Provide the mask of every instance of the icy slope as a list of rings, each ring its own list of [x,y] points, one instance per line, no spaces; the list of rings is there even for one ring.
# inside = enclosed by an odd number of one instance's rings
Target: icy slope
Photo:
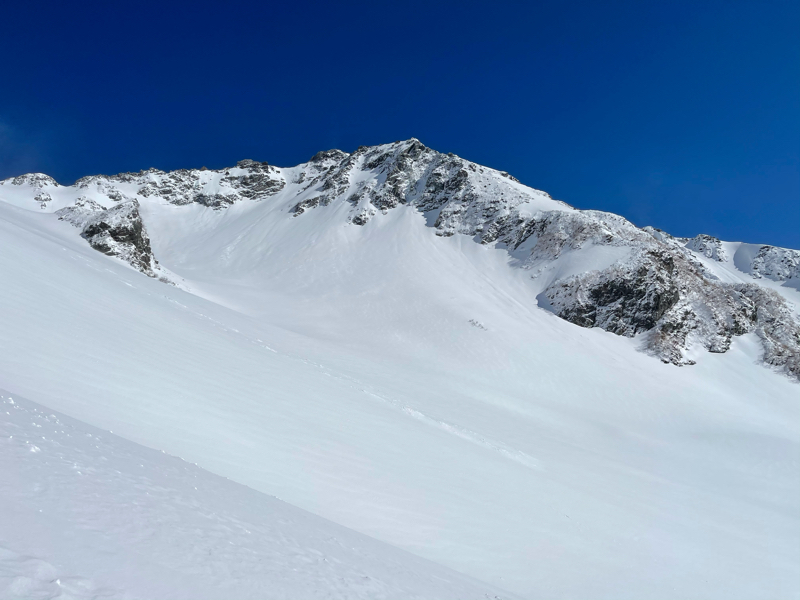
[[[0,514],[0,598],[256,598],[261,599],[332,598],[509,598],[507,594],[237,484],[181,460],[132,443],[3,391],[0,395]]]
[[[636,350],[648,341],[646,330],[633,337],[577,326],[542,308],[553,285],[592,271],[604,272],[646,257],[650,238],[667,257],[679,256],[691,284],[753,285],[780,295],[791,312],[798,292],[779,281],[742,272],[729,245],[724,263],[659,232],[638,230],[617,217],[571,209],[489,170],[433,176],[451,157],[421,151],[406,178],[363,166],[402,146],[360,150],[343,192],[334,187],[351,154],[327,153],[298,168],[218,172],[150,173],[101,179],[129,198],[114,199],[95,182],[84,188],[44,187],[51,198],[41,210],[33,183],[0,185],[0,270],[5,288],[0,300],[0,385],[73,417],[186,460],[358,531],[529,598],[770,598],[800,596],[800,485],[795,477],[800,453],[800,409],[793,380],[761,366],[765,343],[756,330],[732,336],[727,352],[707,354],[703,342],[681,348],[681,356],[698,364],[679,369]],[[134,201],[158,269],[177,286],[166,285],[94,250],[62,210],[74,205],[79,194],[109,209]],[[257,185],[280,190],[260,199],[238,197],[225,177],[244,177],[263,174]],[[130,219],[119,244],[137,243],[135,221]],[[143,177],[164,195],[136,195]],[[392,207],[389,190],[400,188],[406,201]],[[469,193],[484,185],[497,185],[488,197]],[[360,225],[354,222],[370,205],[377,210]],[[191,200],[216,194],[233,201]],[[487,243],[473,230],[483,225]]]

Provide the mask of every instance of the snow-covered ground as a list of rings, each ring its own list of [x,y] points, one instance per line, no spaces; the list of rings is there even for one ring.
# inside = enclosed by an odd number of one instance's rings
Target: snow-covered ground
[[[509,596],[475,580],[362,535],[171,456],[141,446],[5,392],[0,393],[0,512],[3,516],[0,543],[0,598],[71,598],[286,598],[500,598]]]
[[[44,577],[84,577],[75,584],[131,596],[224,597],[228,591],[267,598],[259,582],[275,577],[275,597],[312,594],[301,582],[321,581],[331,595],[465,597],[487,592],[431,562],[527,598],[799,598],[800,589],[800,411],[797,382],[758,363],[762,350],[755,334],[738,336],[724,355],[697,350],[697,365],[677,368],[637,351],[642,340],[575,326],[538,306],[550,274],[517,268],[517,256],[464,235],[438,236],[425,213],[403,204],[358,226],[347,221],[352,205],[331,203],[294,216],[283,197],[234,203],[224,210],[139,198],[154,256],[177,286],[164,284],[92,249],[73,226],[52,214],[75,200],[64,194],[44,210],[20,197],[0,203],[0,387],[38,403],[7,411],[57,431],[45,417],[53,410],[73,418],[69,426],[103,438],[97,451],[56,438],[37,452],[6,444],[24,482],[19,487],[2,477],[4,510],[21,516],[0,522],[3,569],[24,577],[25,555],[49,563]],[[623,251],[610,247],[597,253],[574,253],[552,267],[567,273],[603,268]],[[83,486],[66,458],[43,464],[47,452],[80,457],[109,481],[101,490]],[[752,283],[752,276],[736,267],[733,246],[725,263],[696,254],[720,278]],[[109,507],[117,496],[139,508],[130,521],[91,506],[94,492]],[[258,581],[239,563],[263,555],[272,565]],[[127,559],[126,537],[138,535],[149,558]],[[800,292],[777,281],[760,281],[797,306]],[[333,530],[353,549],[338,555],[325,541]],[[154,489],[138,485],[135,461],[141,456]],[[38,496],[57,521],[51,528],[34,503]],[[230,523],[265,532],[257,544]],[[163,513],[145,500],[148,493],[169,500]],[[314,574],[294,580],[290,569],[302,562]],[[34,427],[17,417],[8,423],[30,437]],[[342,561],[332,571],[314,552]],[[166,518],[137,534],[139,523]],[[205,482],[195,494],[190,484],[195,476]],[[397,548],[428,560],[417,563]],[[72,552],[65,538],[82,546]],[[362,572],[371,583],[358,587]],[[37,482],[49,491],[31,492]],[[242,512],[224,512],[229,503]]]

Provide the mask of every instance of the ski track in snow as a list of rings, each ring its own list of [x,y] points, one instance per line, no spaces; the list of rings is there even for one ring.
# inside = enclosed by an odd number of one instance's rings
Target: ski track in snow
[[[519,450],[507,446],[499,442],[488,439],[473,431],[444,422],[433,418],[415,409],[392,400],[371,391],[364,389],[362,391],[367,395],[397,408],[404,414],[422,423],[442,430],[457,437],[497,453],[506,458],[535,470],[542,470],[539,460]]]
[[[471,430],[439,420],[433,418],[418,410],[391,399],[386,396],[365,388],[366,384],[362,381],[346,375],[338,374],[324,365],[305,358],[284,353],[279,353],[320,369],[327,375],[350,383],[354,388],[361,389],[365,394],[397,409],[401,413],[429,426],[435,427],[460,438],[498,453],[503,457],[538,471],[542,469],[540,462],[535,458],[519,450],[510,447],[497,441],[489,439]],[[258,339],[254,339],[235,329],[226,327],[223,323],[201,313],[193,311],[187,306],[172,298],[165,296],[168,301],[193,314],[198,317],[209,321],[216,327],[227,333],[232,333],[240,336],[252,344],[275,353],[279,352]],[[481,329],[486,330],[483,326],[479,324]]]

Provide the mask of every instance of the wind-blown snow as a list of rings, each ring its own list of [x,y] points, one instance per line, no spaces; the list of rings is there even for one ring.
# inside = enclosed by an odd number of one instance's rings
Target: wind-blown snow
[[[74,204],[76,191],[50,186],[45,210],[9,182],[0,188],[0,265],[5,290],[0,299],[0,387],[142,445],[159,450],[386,543],[526,597],[599,598],[781,598],[800,597],[800,484],[796,475],[800,453],[800,414],[796,383],[758,364],[763,349],[755,333],[737,336],[724,355],[689,348],[694,367],[668,366],[637,350],[643,340],[575,326],[538,306],[553,279],[606,268],[629,255],[630,245],[565,247],[559,258],[520,269],[525,258],[501,244],[480,244],[460,230],[475,223],[453,209],[446,219],[405,203],[353,223],[389,197],[362,185],[358,202],[309,203],[297,217],[297,170],[269,168],[260,184],[285,182],[272,196],[226,203],[219,188],[207,203],[136,196],[154,255],[177,286],[166,285],[92,249],[72,224],[52,213]],[[737,250],[722,243],[723,254],[688,249],[703,268],[731,284],[757,281],[736,262]],[[756,282],[796,304],[797,290],[765,276]],[[543,205],[529,210],[574,212],[548,197],[521,190]],[[127,200],[92,195],[85,189],[80,193],[109,208]],[[343,158],[318,157],[319,170]],[[42,557],[43,549],[9,549]],[[132,199],[137,189],[114,184]],[[97,582],[98,572],[74,572]]]

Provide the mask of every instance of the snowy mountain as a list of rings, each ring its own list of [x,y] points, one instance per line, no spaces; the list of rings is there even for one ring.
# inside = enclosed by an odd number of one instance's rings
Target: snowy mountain
[[[271,533],[248,553],[281,556],[288,534],[304,556],[336,555],[337,568],[306,560],[307,577],[320,581],[320,596],[340,576],[342,597],[446,597],[481,597],[503,588],[523,597],[696,598],[800,597],[800,488],[795,473],[800,457],[797,382],[800,377],[800,251],[720,240],[704,235],[685,240],[602,211],[580,211],[503,173],[428,148],[414,139],[353,151],[328,150],[291,169],[245,159],[234,167],[90,176],[64,187],[42,173],[0,181],[0,272],[3,276],[0,387],[75,419],[72,427],[110,429],[106,442],[147,458],[153,481],[175,465],[152,460],[146,446],[197,464],[195,475],[215,482],[197,502],[217,506],[216,494],[254,493],[241,503],[269,506],[263,519],[235,517]],[[94,579],[93,554],[41,536],[27,546],[0,525],[0,547]],[[235,541],[197,524],[197,512],[176,509],[170,504],[177,545],[205,539],[212,555]],[[96,490],[104,505],[138,506],[142,488],[127,474],[120,486]],[[234,569],[228,577],[210,575],[201,586],[212,597],[247,593],[243,575]],[[7,485],[7,510],[31,502],[19,489],[48,477],[46,467],[20,468],[19,485]],[[374,544],[378,550],[329,555],[320,542],[335,527],[359,548]],[[151,594],[120,572],[112,594]],[[303,515],[291,534],[274,524],[289,509]],[[292,580],[273,596],[315,595]],[[221,573],[242,559],[225,553],[208,572]],[[189,560],[174,567],[177,582],[199,568]],[[84,458],[105,474],[104,452]],[[60,438],[61,457],[84,451]],[[53,471],[54,488],[68,487],[65,471]],[[357,572],[384,583],[358,588]],[[62,511],[58,527],[75,529],[73,517]],[[78,505],[96,488],[85,487],[71,496]],[[165,582],[157,594],[183,597]],[[89,532],[70,538],[91,548]],[[117,529],[99,513],[97,528]]]
[[[291,169],[281,169],[251,160],[240,161],[234,169],[163,172],[153,169],[142,173],[84,177],[66,189],[44,174],[30,174],[0,182],[20,206],[37,204],[81,229],[81,234],[94,249],[120,258],[152,278],[161,273],[139,210],[141,202],[182,206],[198,204],[218,211],[238,203],[267,201],[297,218],[310,209],[338,204],[346,206],[346,223],[361,226],[399,206],[415,207],[439,236],[465,235],[482,244],[506,249],[516,265],[542,280],[539,302],[566,320],[585,327],[596,327],[629,337],[644,333],[643,350],[676,365],[695,363],[688,355],[691,347],[702,347],[711,352],[727,352],[734,336],[755,332],[763,342],[765,363],[780,368],[796,379],[800,377],[800,329],[795,315],[779,292],[755,284],[753,280],[763,277],[796,288],[800,285],[800,252],[768,246],[738,245],[729,256],[720,240],[703,234],[691,239],[676,238],[651,228],[639,229],[621,217],[597,211],[579,211],[536,190],[525,187],[509,175],[431,150],[414,140],[374,147],[361,147],[351,155],[337,150],[319,153],[307,163]],[[697,259],[701,256],[728,267],[725,272],[741,272],[737,282],[721,279],[713,267]]]

